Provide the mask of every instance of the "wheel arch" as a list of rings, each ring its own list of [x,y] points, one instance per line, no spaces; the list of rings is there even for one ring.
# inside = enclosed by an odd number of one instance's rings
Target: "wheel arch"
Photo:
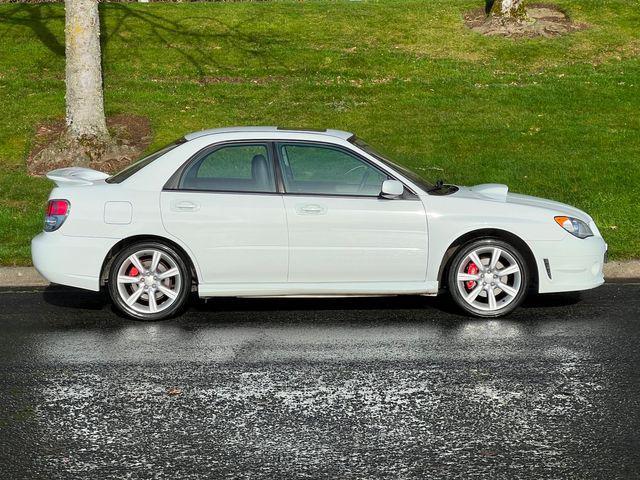
[[[531,274],[531,281],[529,287],[532,290],[537,291],[538,288],[539,274],[536,258],[528,244],[520,237],[512,233],[505,230],[494,228],[485,228],[470,231],[462,235],[452,242],[445,252],[438,271],[438,282],[442,286],[442,279],[447,277],[448,271],[452,260],[459,249],[471,242],[483,238],[495,238],[504,241],[513,245],[524,257]]]
[[[141,234],[124,238],[119,241],[107,252],[101,268],[100,277],[100,286],[104,286],[108,278],[110,268],[114,258],[120,251],[129,246],[136,243],[148,241],[152,241],[165,244],[175,249],[183,258],[191,270],[192,279],[195,284],[199,284],[199,277],[195,262],[189,253],[181,245],[174,241],[165,237],[149,234]]]

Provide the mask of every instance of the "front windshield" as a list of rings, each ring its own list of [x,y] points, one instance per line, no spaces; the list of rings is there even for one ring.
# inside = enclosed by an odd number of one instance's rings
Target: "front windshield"
[[[120,183],[122,182],[149,164],[185,141],[184,139],[180,139],[141,159],[125,168],[121,171],[110,177],[105,180],[108,183]]]
[[[391,168],[396,170],[408,179],[425,191],[425,192],[433,188],[433,185],[417,174],[400,165],[397,164],[378,152],[360,138],[353,136],[349,141],[367,153]]]

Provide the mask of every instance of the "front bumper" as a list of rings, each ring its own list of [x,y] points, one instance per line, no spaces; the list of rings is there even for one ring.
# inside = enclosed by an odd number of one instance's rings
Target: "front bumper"
[[[603,238],[599,236],[590,237],[585,239],[579,239],[568,234],[563,240],[552,242],[536,242],[532,245],[538,266],[539,286],[539,293],[546,293],[576,291],[592,289],[603,284],[604,280],[603,268],[607,251],[607,245]]]
[[[81,288],[96,291],[100,290],[100,275],[104,259],[111,248],[118,241],[114,239],[87,237],[66,236],[58,232],[42,232],[32,239],[31,246],[32,260],[35,268],[44,278],[53,283]]]

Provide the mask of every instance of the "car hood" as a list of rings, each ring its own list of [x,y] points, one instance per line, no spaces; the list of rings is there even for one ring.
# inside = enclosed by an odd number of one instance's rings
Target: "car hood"
[[[470,187],[458,186],[459,190],[454,195],[464,197],[489,201],[498,202],[534,207],[551,211],[555,214],[572,216],[588,223],[592,221],[591,217],[583,211],[569,205],[555,201],[532,196],[509,192],[507,185],[497,184],[483,184]]]

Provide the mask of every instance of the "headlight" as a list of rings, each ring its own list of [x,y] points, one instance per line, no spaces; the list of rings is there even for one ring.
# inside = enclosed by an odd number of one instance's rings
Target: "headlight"
[[[562,216],[553,217],[558,225],[559,225],[568,232],[577,237],[583,239],[594,235],[589,226],[583,221],[572,217]]]

